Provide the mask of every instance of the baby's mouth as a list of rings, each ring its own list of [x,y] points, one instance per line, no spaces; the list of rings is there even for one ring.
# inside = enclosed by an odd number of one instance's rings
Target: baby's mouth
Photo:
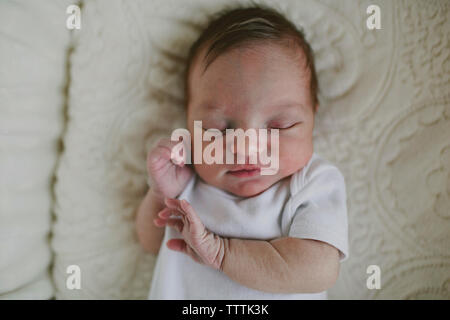
[[[243,178],[244,177],[251,177],[259,175],[261,170],[260,167],[253,165],[242,165],[244,166],[239,166],[231,170],[227,171],[227,174],[229,174],[235,177]]]

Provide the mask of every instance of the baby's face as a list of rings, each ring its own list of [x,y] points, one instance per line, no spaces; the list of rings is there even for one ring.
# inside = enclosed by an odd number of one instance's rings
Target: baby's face
[[[246,197],[257,195],[282,179],[291,175],[306,165],[313,153],[313,137],[314,115],[309,86],[309,71],[292,56],[292,50],[276,45],[265,44],[249,47],[232,49],[214,60],[203,74],[204,66],[202,62],[204,51],[200,53],[192,66],[189,77],[190,93],[187,115],[187,124],[192,138],[194,134],[194,121],[202,121],[203,129],[242,129],[279,128],[279,171],[273,175],[263,175],[257,174],[243,175],[230,173],[240,166],[235,158],[234,164],[221,164],[194,164],[197,174],[207,183],[236,195]],[[248,156],[248,140],[246,150],[234,149],[235,155],[240,152]],[[258,160],[258,167],[269,167]],[[204,149],[211,142],[203,142]],[[270,136],[267,147],[270,152]],[[247,156],[244,163],[250,163]],[[303,54],[299,62],[303,63]],[[226,153],[224,145],[224,158]]]

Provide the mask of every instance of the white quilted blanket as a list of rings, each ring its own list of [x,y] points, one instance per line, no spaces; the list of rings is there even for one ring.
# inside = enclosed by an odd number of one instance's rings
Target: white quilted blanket
[[[49,267],[52,255],[48,237],[51,226],[52,192],[52,181],[59,152],[58,147],[64,125],[63,109],[66,72],[66,49],[69,43],[69,32],[60,26],[59,13],[64,12],[68,1],[51,2],[11,1],[0,1],[0,297],[8,299],[26,299],[30,298],[47,299],[54,294]]]
[[[68,299],[141,299],[147,296],[154,260],[139,247],[134,228],[135,211],[146,190],[145,154],[155,140],[184,125],[182,72],[187,50],[209,15],[227,4],[250,1],[163,0],[153,1],[85,0],[82,6],[82,28],[71,32],[51,19],[34,23],[35,29],[26,28],[14,19],[3,22],[6,17],[24,15],[19,1],[0,3],[0,166],[0,298],[28,297]],[[350,230],[350,258],[342,265],[340,278],[329,294],[331,298],[359,299],[450,298],[450,6],[448,1],[293,0],[273,1],[256,1],[276,7],[295,23],[302,26],[315,51],[321,92],[315,139],[316,151],[336,164],[344,173],[347,184]],[[66,3],[26,2],[27,11],[40,10],[53,19],[62,12],[64,19]],[[375,2],[382,10],[382,30],[366,29],[366,8]],[[383,273],[381,290],[369,290],[366,285],[368,265],[378,265]],[[81,290],[69,290],[66,286],[68,265],[78,265],[81,269]],[[68,83],[67,104],[64,100],[64,83]],[[62,148],[58,151],[57,138],[62,138]],[[45,239],[51,227],[51,241]],[[14,45],[22,49],[17,56]],[[45,274],[48,267],[52,280]]]

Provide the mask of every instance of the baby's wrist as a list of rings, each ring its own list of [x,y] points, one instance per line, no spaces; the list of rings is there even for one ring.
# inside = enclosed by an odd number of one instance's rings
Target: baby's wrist
[[[148,192],[150,197],[152,201],[153,202],[158,203],[162,205],[164,205],[164,198],[165,198],[162,192],[158,190],[158,189],[154,187],[150,187],[149,191]]]
[[[224,237],[220,237],[220,242],[221,240],[220,247],[221,245],[220,256],[220,261],[218,269],[219,271],[224,272],[225,257],[226,257],[229,250],[229,239]]]

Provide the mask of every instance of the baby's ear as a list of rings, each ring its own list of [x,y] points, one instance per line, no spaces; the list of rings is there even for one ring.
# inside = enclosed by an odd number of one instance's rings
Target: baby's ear
[[[315,114],[318,110],[320,105],[319,104],[318,102],[315,106],[314,111]]]

